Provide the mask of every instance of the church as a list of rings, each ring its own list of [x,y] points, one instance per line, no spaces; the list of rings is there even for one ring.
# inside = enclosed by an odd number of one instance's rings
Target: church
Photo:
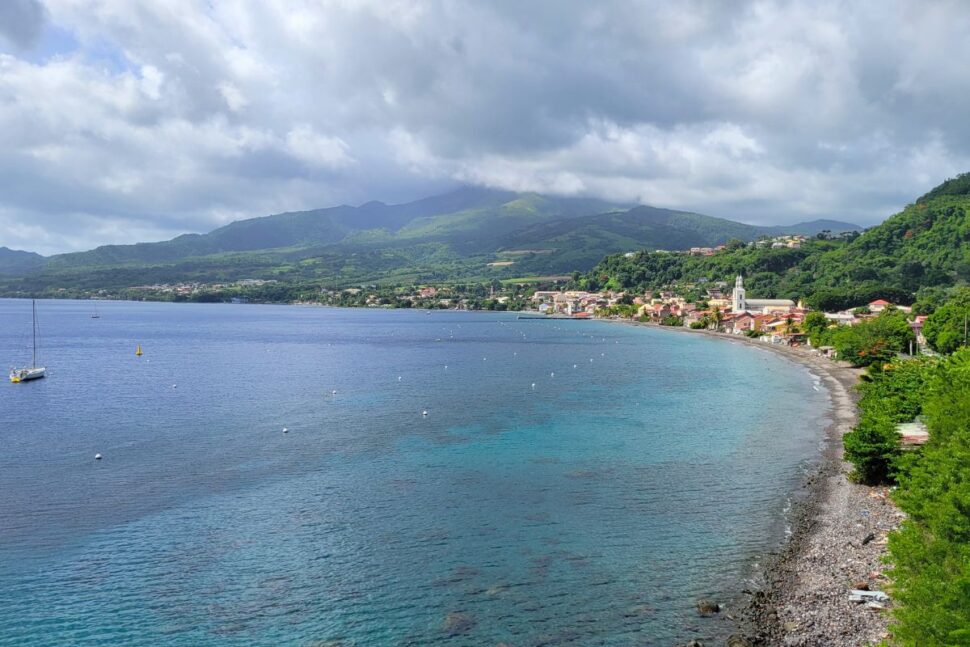
[[[739,274],[736,279],[735,287],[732,292],[732,311],[735,313],[748,312],[752,314],[767,314],[781,312],[788,312],[797,305],[791,300],[785,299],[746,299],[742,276]]]

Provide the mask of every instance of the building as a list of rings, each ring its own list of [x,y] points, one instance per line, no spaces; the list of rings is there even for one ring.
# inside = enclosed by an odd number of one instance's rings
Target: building
[[[747,299],[743,283],[743,276],[737,275],[735,286],[732,292],[732,311],[736,313],[745,312],[754,312],[767,314],[773,312],[787,312],[794,308],[796,304],[792,300],[784,299]]]

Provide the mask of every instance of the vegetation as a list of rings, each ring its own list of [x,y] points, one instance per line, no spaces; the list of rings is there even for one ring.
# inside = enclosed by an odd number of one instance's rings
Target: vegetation
[[[576,281],[579,286],[642,290],[670,287],[686,290],[724,281],[729,284],[739,272],[744,275],[749,297],[803,299],[809,306],[824,310],[840,310],[860,306],[880,298],[899,304],[918,304],[920,313],[928,313],[947,300],[949,293],[970,280],[970,173],[942,184],[883,223],[864,232],[835,235],[822,232],[796,249],[749,246],[739,247],[708,256],[649,252],[610,256]]]
[[[357,207],[346,206],[282,214],[234,222],[206,234],[187,234],[165,242],[106,246],[84,252],[44,258],[26,253],[0,253],[0,294],[8,296],[59,296],[62,290],[79,294],[100,290],[116,291],[140,285],[187,282],[215,284],[247,279],[272,280],[290,285],[310,284],[329,289],[375,284],[388,286],[421,283],[476,282],[562,274],[590,269],[608,254],[646,248],[684,249],[694,246],[713,246],[735,238],[751,240],[762,234],[813,233],[822,228],[855,228],[845,223],[820,222],[780,227],[758,227],[692,213],[641,206],[634,208],[586,198],[567,198],[467,188],[399,206],[373,202]]]
[[[970,289],[962,288],[952,298],[933,312],[924,323],[923,332],[929,345],[938,352],[948,354],[967,344],[968,336],[970,329]]]
[[[861,419],[856,427],[844,437],[845,456],[854,466],[854,478],[860,482],[871,485],[894,482],[897,474],[902,467],[899,461],[901,455],[899,437],[896,428],[897,423],[913,421],[921,412],[927,388],[926,383],[935,366],[935,360],[925,358],[897,360],[871,372],[859,387],[862,394],[859,405]]]
[[[856,366],[880,366],[890,361],[900,353],[907,351],[911,342],[915,342],[915,336],[903,312],[890,307],[874,317],[865,320],[855,325],[830,328],[817,335],[817,339],[824,345],[835,346],[838,358],[849,361]]]
[[[914,464],[900,474],[895,500],[908,516],[899,529],[889,536],[889,558],[893,566],[893,596],[897,602],[892,629],[895,639],[903,645],[970,645],[970,494],[970,350],[962,349],[945,359],[929,378],[927,386],[920,394],[926,397],[922,409],[930,431],[930,439]]]

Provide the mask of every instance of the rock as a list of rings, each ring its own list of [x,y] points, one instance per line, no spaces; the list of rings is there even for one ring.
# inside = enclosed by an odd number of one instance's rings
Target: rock
[[[731,634],[728,638],[726,643],[727,647],[753,647],[753,643],[744,636],[737,634]]]
[[[696,607],[700,615],[705,616],[709,616],[720,612],[721,608],[719,604],[706,599],[702,599],[697,601]]]
[[[442,624],[442,631],[451,636],[463,634],[471,630],[475,624],[475,620],[471,614],[455,611],[447,614]]]

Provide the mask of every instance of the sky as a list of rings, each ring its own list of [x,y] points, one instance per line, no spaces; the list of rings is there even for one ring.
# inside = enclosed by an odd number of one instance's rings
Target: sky
[[[970,170],[970,37],[970,3],[954,2],[770,2],[503,0],[484,2],[369,0],[1,0],[0,5],[0,245],[48,254],[87,249],[101,244],[161,240],[186,232],[204,232],[240,218],[374,200],[406,202],[467,184],[684,209],[761,225],[828,217],[871,226],[949,177]]]

